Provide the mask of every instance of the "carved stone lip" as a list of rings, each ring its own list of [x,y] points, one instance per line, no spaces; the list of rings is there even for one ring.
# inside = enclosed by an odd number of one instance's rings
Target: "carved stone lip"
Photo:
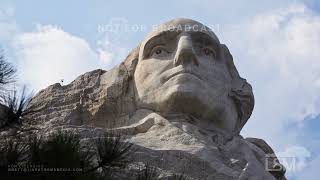
[[[198,74],[191,70],[185,69],[181,69],[183,70],[180,70],[171,74],[170,75],[166,77],[164,82],[168,81],[168,80],[177,75],[182,74],[188,74],[192,75],[196,77],[200,80],[203,81],[203,80]]]

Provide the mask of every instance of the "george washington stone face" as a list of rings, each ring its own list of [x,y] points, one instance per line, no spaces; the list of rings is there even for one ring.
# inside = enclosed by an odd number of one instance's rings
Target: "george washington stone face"
[[[31,101],[27,110],[28,114],[23,124],[21,133],[14,133],[21,137],[28,136],[33,133],[48,135],[57,131],[74,132],[80,135],[85,144],[92,139],[99,138],[105,133],[124,135],[126,142],[130,142],[137,151],[131,155],[132,165],[151,164],[163,178],[170,177],[172,173],[185,174],[187,179],[285,179],[284,175],[285,169],[274,155],[272,148],[263,140],[254,138],[244,138],[238,134],[251,115],[254,104],[254,99],[251,86],[247,81],[239,76],[228,48],[220,42],[216,35],[207,27],[198,22],[187,19],[176,19],[163,24],[152,31],[137,47],[132,50],[123,62],[109,71],[97,70],[83,74],[69,85],[63,86],[57,83],[38,93]],[[121,178],[132,173],[140,173],[139,169],[126,168],[118,172],[115,177]],[[11,131],[4,136],[13,137]],[[191,168],[193,171],[184,171]],[[0,117],[2,108],[0,104]]]
[[[253,107],[253,97],[250,85],[243,79],[238,74],[235,68],[230,54],[225,45],[220,44],[219,40],[215,34],[207,27],[198,22],[187,19],[175,19],[159,26],[149,33],[140,45],[137,65],[134,74],[134,78],[136,90],[136,99],[138,108],[145,108],[164,113],[181,113],[190,115],[202,121],[206,125],[212,125],[225,130],[233,132],[242,127],[241,122],[246,121],[250,115]],[[250,103],[252,107],[248,116],[248,104],[242,104],[246,95],[250,96]]]

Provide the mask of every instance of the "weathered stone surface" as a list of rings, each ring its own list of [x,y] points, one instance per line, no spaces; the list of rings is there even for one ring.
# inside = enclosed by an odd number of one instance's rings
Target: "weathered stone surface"
[[[97,70],[83,74],[68,85],[54,84],[39,92],[32,100],[28,108],[36,111],[28,115],[24,124],[24,133],[48,134],[61,129],[74,131],[79,133],[84,143],[90,143],[90,139],[109,131],[115,132],[125,135],[138,149],[131,158],[136,163],[146,163],[156,166],[162,174],[168,176],[173,173],[184,173],[189,179],[235,179],[239,180],[280,179],[285,177],[266,170],[265,163],[267,154],[273,153],[272,149],[263,141],[258,139],[244,139],[239,133],[249,118],[253,109],[254,101],[251,85],[244,79],[240,77],[234,65],[232,56],[226,46],[222,44],[211,30],[198,22],[186,19],[176,19],[165,24],[151,32],[141,44],[133,50],[123,62],[109,71]],[[186,25],[190,26],[195,25],[205,27],[199,31],[183,29]],[[175,30],[168,31],[169,26]]]

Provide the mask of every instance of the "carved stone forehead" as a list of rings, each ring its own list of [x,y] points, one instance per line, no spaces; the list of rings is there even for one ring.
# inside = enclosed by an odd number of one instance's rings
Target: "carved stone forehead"
[[[143,49],[145,44],[150,40],[157,36],[167,33],[180,33],[184,32],[201,33],[207,34],[209,36],[219,44],[220,44],[220,42],[218,38],[212,30],[208,27],[202,24],[201,23],[191,19],[177,18],[179,19],[174,19],[170,21],[164,23],[160,25],[155,27],[146,37],[143,41],[141,45],[141,49]]]

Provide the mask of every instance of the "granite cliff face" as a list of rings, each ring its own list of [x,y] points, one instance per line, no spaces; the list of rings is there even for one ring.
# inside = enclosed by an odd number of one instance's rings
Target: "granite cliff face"
[[[90,143],[90,139],[98,137],[105,132],[114,132],[126,136],[128,140],[134,144],[137,150],[131,158],[132,164],[125,171],[136,171],[139,164],[148,164],[156,167],[163,177],[167,177],[174,173],[182,173],[190,179],[235,179],[240,180],[285,179],[284,172],[274,170],[279,165],[276,157],[266,158],[270,154],[275,154],[264,140],[253,138],[244,138],[238,134],[250,116],[253,109],[253,96],[250,84],[240,77],[234,66],[232,57],[225,45],[221,44],[214,34],[210,31],[199,34],[182,30],[175,34],[177,42],[173,41],[172,34],[164,33],[162,28],[152,32],[137,48],[133,49],[126,59],[119,65],[108,71],[99,69],[83,74],[66,86],[55,84],[39,92],[32,100],[28,108],[34,111],[25,117],[23,128],[13,134],[24,136],[30,134],[48,134],[60,130],[77,132],[85,143]],[[191,24],[201,25],[195,21],[184,19],[178,19],[166,23],[173,26]],[[200,38],[202,42],[206,42],[206,38],[213,42],[210,46],[215,47],[202,50],[195,46]],[[155,47],[147,47],[151,44],[156,44],[163,33],[160,40],[168,42],[166,49]],[[12,134],[1,133],[3,136]],[[156,42],[154,37],[158,38]]]
[[[183,173],[193,179],[280,179],[265,171],[265,161],[266,154],[273,153],[270,149],[264,148],[267,144],[263,140],[250,138],[251,139],[245,139],[240,136],[231,136],[227,133],[218,130],[214,131],[207,131],[197,127],[197,119],[193,119],[187,116],[161,116],[159,113],[144,109],[135,110],[135,105],[131,103],[134,96],[132,90],[124,88],[131,81],[124,67],[124,63],[107,72],[102,70],[97,70],[83,74],[70,84],[65,86],[60,86],[60,84],[55,84],[39,92],[35,97],[29,106],[41,111],[28,115],[25,127],[31,127],[34,129],[26,132],[30,133],[47,134],[61,129],[73,131],[79,133],[83,139],[98,137],[105,132],[112,130],[119,133],[127,136],[138,148],[137,154],[132,157],[134,162],[139,163],[147,163],[158,167],[163,176],[168,176],[172,173]]]

